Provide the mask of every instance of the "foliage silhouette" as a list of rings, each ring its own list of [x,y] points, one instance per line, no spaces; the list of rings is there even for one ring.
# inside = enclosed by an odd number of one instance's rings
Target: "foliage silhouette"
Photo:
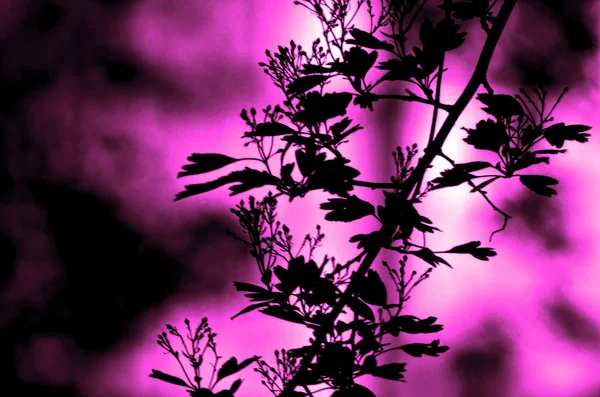
[[[396,350],[413,357],[438,356],[450,349],[437,339],[429,343],[393,344],[400,333],[427,334],[443,330],[436,317],[419,318],[403,313],[412,289],[428,278],[439,264],[451,267],[450,256],[467,255],[486,262],[497,253],[479,241],[461,242],[445,251],[414,243],[414,235],[440,232],[433,222],[418,211],[419,204],[433,191],[466,184],[504,218],[502,226],[491,235],[505,229],[510,216],[495,205],[484,189],[493,183],[515,177],[532,193],[548,197],[556,194],[557,180],[549,176],[522,172],[533,166],[549,163],[550,156],[567,152],[562,148],[567,141],[588,142],[590,126],[555,124],[552,114],[567,92],[565,88],[551,104],[549,92],[541,86],[512,95],[495,93],[486,75],[494,52],[517,1],[438,0],[438,20],[421,17],[426,0],[382,0],[379,10],[368,0],[298,0],[293,2],[311,12],[323,25],[323,37],[314,41],[308,50],[293,42],[274,53],[266,51],[267,61],[259,64],[286,98],[281,105],[265,107],[260,118],[255,108],[240,113],[249,130],[242,135],[246,146],[256,145],[257,158],[236,159],[219,153],[191,154],[179,177],[208,173],[241,161],[261,162],[264,171],[247,167],[208,182],[188,185],[174,200],[195,196],[229,184],[232,196],[261,187],[274,188],[261,200],[251,196],[232,209],[246,236],[233,236],[245,245],[257,262],[261,285],[238,281],[233,285],[252,302],[232,317],[255,311],[314,330],[308,345],[275,352],[276,366],[256,356],[239,364],[234,358],[218,369],[214,335],[204,319],[199,327],[215,357],[213,372],[231,374],[255,360],[264,385],[277,397],[307,397],[331,389],[334,396],[374,396],[373,392],[354,381],[365,375],[403,382],[407,362],[385,362],[380,356]],[[363,128],[346,115],[351,105],[370,110],[382,99],[414,102],[434,107],[431,130],[420,159],[417,144],[393,151],[395,172],[388,183],[357,180],[361,174],[341,152],[342,144]],[[371,216],[381,223],[381,229],[350,238],[363,251],[345,264],[325,255],[320,264],[313,255],[325,237],[318,225],[315,235],[307,235],[298,251],[293,251],[293,237],[289,228],[277,220],[278,197],[287,196],[290,202],[319,189],[333,196],[320,206],[327,221],[348,223]],[[447,53],[461,47],[467,39],[462,22],[477,19],[486,38],[470,81],[453,105],[440,102]],[[478,150],[495,153],[499,160],[494,164],[484,161],[457,163],[443,152],[443,146],[461,114],[475,97],[489,117],[466,130],[465,142]],[[199,350],[184,345],[184,354],[195,372],[193,380],[184,369],[185,379],[155,371],[149,376],[185,387],[192,396],[231,395],[239,388],[239,381],[230,389],[217,392],[212,378],[204,389],[198,372],[203,360],[194,356]],[[371,268],[382,249],[400,253],[399,266],[381,263],[397,293],[389,293],[378,271]],[[414,83],[421,93],[405,89],[406,95],[382,94],[376,89],[383,83],[394,84]],[[356,187],[383,191],[384,204],[375,206],[354,193]],[[452,166],[425,184],[426,172],[438,155]],[[415,270],[407,277],[408,255],[426,262],[431,267],[419,276]],[[331,92],[326,89],[332,80],[345,80],[353,92]],[[165,333],[159,335],[158,343],[180,362]],[[357,14],[364,11],[371,23],[362,29],[352,24]],[[186,320],[190,343],[197,343],[196,337]],[[167,324],[168,333],[184,340],[175,328]],[[436,122],[441,111],[447,114],[439,129]],[[296,166],[302,178],[291,176]]]

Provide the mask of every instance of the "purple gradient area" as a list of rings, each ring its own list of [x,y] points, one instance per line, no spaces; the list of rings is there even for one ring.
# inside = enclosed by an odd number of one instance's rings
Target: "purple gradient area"
[[[131,241],[138,271],[115,268],[117,279],[123,271],[124,285],[91,288],[89,293],[75,289],[91,302],[114,299],[124,324],[106,344],[95,346],[76,325],[79,312],[91,327],[114,313],[57,304],[59,318],[73,316],[75,323],[51,328],[30,326],[26,337],[10,330],[1,335],[14,338],[15,374],[24,383],[74,388],[81,397],[153,397],[185,395],[185,391],[147,377],[152,368],[179,375],[179,365],[156,346],[156,336],[167,323],[181,326],[185,316],[194,323],[207,316],[218,337],[219,352],[224,358],[260,355],[271,361],[273,349],[298,347],[308,339],[310,332],[254,312],[233,321],[229,319],[247,303],[232,287],[232,280],[257,280],[257,272],[249,255],[225,234],[225,229],[236,229],[235,218],[229,211],[242,197],[229,197],[225,188],[173,204],[173,196],[187,184],[207,180],[203,178],[176,179],[177,173],[191,152],[218,153],[244,157],[254,154],[240,139],[245,127],[238,115],[241,109],[279,103],[283,98],[257,65],[266,50],[293,40],[307,47],[320,32],[320,26],[306,11],[287,0],[216,0],[62,1],[38,3],[12,0],[0,5],[5,22],[0,28],[1,72],[6,79],[18,81],[20,69],[45,68],[52,81],[22,101],[1,123],[6,136],[3,150],[14,189],[2,202],[2,225],[18,253],[13,272],[0,287],[0,326],[11,330],[27,310],[54,314],[53,302],[63,302],[60,292],[73,273],[93,284],[86,261],[69,268],[55,213],[73,212],[73,225],[84,228],[89,214],[66,201],[49,198],[48,188],[37,190],[30,186],[41,181],[73,196],[73,203],[89,202],[89,208],[107,212],[97,222],[113,218],[126,233],[115,235],[115,241]],[[593,126],[591,143],[568,145],[569,154],[553,160],[549,174],[559,179],[558,195],[549,200],[534,197],[514,180],[488,188],[489,196],[516,217],[491,244],[500,254],[489,262],[464,259],[453,262],[455,269],[440,268],[412,294],[407,313],[438,318],[445,330],[436,336],[452,349],[440,357],[408,358],[407,383],[366,381],[380,396],[475,397],[584,397],[600,395],[600,271],[597,264],[600,215],[597,204],[599,170],[595,132],[599,126],[598,52],[572,49],[553,12],[527,4],[520,5],[504,36],[490,72],[495,89],[514,94],[525,79],[513,80],[532,47],[548,59],[548,51],[561,50],[548,69],[555,93],[567,82],[572,89],[554,116],[561,122]],[[377,103],[374,113],[350,109],[350,115],[366,127],[343,149],[365,180],[386,181],[392,170],[391,149],[427,139],[432,109],[418,105]],[[464,187],[432,192],[419,209],[444,232],[428,238],[427,244],[450,247],[472,240],[484,241],[503,221],[482,199]],[[326,222],[318,206],[328,195],[313,192],[304,199],[280,203],[279,215],[298,239],[322,225],[326,244],[316,253],[346,261],[356,254],[347,241],[352,235],[373,230],[377,222],[360,220],[352,227]],[[442,102],[453,103],[467,82],[484,38],[475,25],[469,46],[449,57]],[[121,303],[114,290],[151,294],[143,268],[156,251],[177,269],[177,279],[149,304]],[[462,126],[471,127],[486,115],[474,102],[461,118],[443,151],[461,163],[482,157],[463,142]],[[256,373],[246,369],[240,397],[268,395]],[[592,28],[598,26],[598,5],[585,0],[578,11]],[[366,188],[356,191],[361,198],[381,202],[382,197]],[[440,159],[430,172],[431,177],[449,166]],[[431,342],[430,336],[407,337],[402,341]],[[29,28],[34,22],[50,28],[41,34]],[[414,260],[410,265],[420,273],[426,268]],[[397,258],[387,254],[383,259],[396,262]],[[82,336],[74,338],[73,325]],[[70,300],[80,296],[70,290]]]

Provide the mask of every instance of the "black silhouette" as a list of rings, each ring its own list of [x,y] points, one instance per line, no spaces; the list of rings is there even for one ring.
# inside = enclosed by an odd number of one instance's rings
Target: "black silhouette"
[[[177,201],[228,185],[232,196],[258,188],[271,189],[261,201],[251,196],[232,210],[243,229],[244,237],[233,236],[247,247],[258,264],[260,284],[235,281],[234,286],[252,302],[232,318],[254,311],[313,329],[313,336],[304,347],[277,351],[275,367],[259,358],[257,371],[265,378],[263,384],[277,397],[312,396],[322,390],[334,390],[333,397],[374,397],[374,393],[354,380],[365,375],[403,382],[406,362],[382,363],[380,355],[397,350],[414,357],[436,356],[450,349],[439,342],[394,345],[393,340],[401,334],[435,333],[442,329],[433,316],[423,319],[402,313],[413,287],[428,278],[433,269],[442,264],[451,268],[451,256],[468,255],[485,262],[497,253],[478,241],[460,242],[452,248],[436,249],[415,243],[414,235],[440,232],[419,209],[419,203],[433,191],[466,184],[504,218],[503,224],[492,235],[505,229],[511,216],[494,204],[484,188],[501,180],[516,178],[532,193],[549,198],[556,194],[559,181],[552,177],[523,171],[540,164],[549,164],[552,156],[566,153],[565,144],[588,142],[590,127],[556,122],[552,114],[569,89],[552,94],[541,86],[512,95],[496,93],[488,77],[490,62],[517,1],[439,1],[437,13],[431,8],[419,18],[424,4],[416,0],[384,1],[381,10],[375,12],[369,2],[360,2],[371,23],[364,31],[353,24],[348,1],[304,0],[295,2],[313,13],[322,24],[324,41],[317,39],[306,49],[292,41],[289,46],[279,46],[277,52],[266,51],[267,61],[259,64],[285,96],[284,104],[240,112],[249,130],[242,135],[247,145],[257,146],[257,158],[237,158],[215,153],[193,153],[178,177],[201,175],[226,167],[237,169],[212,181],[189,185],[175,197]],[[342,153],[342,144],[364,129],[346,116],[350,105],[373,111],[384,100],[415,102],[433,107],[432,127],[421,158],[416,144],[393,151],[395,171],[388,184],[359,180],[360,173]],[[318,225],[316,235],[307,235],[299,252],[292,251],[291,229],[277,220],[278,197],[287,196],[290,202],[319,189],[333,196],[320,205],[326,221],[350,223],[366,217],[375,217],[382,229],[350,238],[362,252],[344,265],[327,256],[320,263],[313,256],[325,237]],[[461,47],[468,36],[461,26],[471,20],[478,21],[486,39],[470,81],[454,105],[440,102],[446,53]],[[464,142],[478,150],[495,153],[496,160],[459,163],[444,153],[442,147],[462,112],[475,96],[488,116],[466,131]],[[188,359],[195,374],[178,377],[153,370],[152,377],[184,387],[193,396],[232,396],[239,386],[217,392],[212,378],[204,387],[198,370],[203,361],[202,350],[184,346],[181,355]],[[460,368],[467,368],[471,362],[501,360],[473,351],[458,361],[458,376],[463,379],[463,396],[492,395],[493,391],[476,386]],[[382,263],[396,290],[398,296],[392,301],[379,272],[371,267],[383,249],[401,254],[400,267]],[[413,83],[422,94],[406,88],[406,95],[380,93],[380,83]],[[425,183],[425,173],[438,155],[450,164],[441,175]],[[361,187],[382,190],[385,205],[375,205],[358,197]],[[415,271],[407,278],[406,265],[409,255],[432,266],[418,278]],[[216,352],[212,370],[232,374],[244,369],[234,357],[219,369]],[[353,92],[331,92],[326,86],[333,79],[347,80]],[[165,332],[159,335],[158,343],[180,361]],[[204,318],[195,335],[186,318],[190,343],[207,326]],[[479,374],[486,378],[502,369],[501,362]],[[167,324],[168,333],[185,342],[177,328]],[[263,164],[259,169],[239,165],[252,160]],[[342,312],[354,314],[351,322],[337,319]],[[441,111],[448,113],[438,129],[437,120]],[[273,172],[271,166],[274,157],[281,170]],[[378,68],[381,78],[368,80]],[[209,329],[207,344],[214,351]],[[301,178],[292,175],[297,168]],[[242,362],[247,365],[257,358]]]

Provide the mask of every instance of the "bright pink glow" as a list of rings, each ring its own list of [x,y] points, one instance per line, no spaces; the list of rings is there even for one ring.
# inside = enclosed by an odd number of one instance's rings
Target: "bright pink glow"
[[[266,48],[273,49],[291,39],[307,47],[321,29],[307,13],[287,0],[184,0],[180,1],[150,0],[137,4],[123,21],[121,44],[179,89],[172,96],[182,98],[173,105],[160,96],[119,95],[118,91],[91,95],[67,77],[36,103],[45,110],[31,119],[33,131],[60,131],[61,140],[47,135],[48,142],[60,143],[50,151],[50,173],[88,187],[116,201],[120,214],[136,227],[160,241],[189,217],[218,212],[224,214],[243,197],[228,197],[226,188],[174,204],[172,196],[185,185],[207,179],[176,180],[175,176],[189,154],[199,152],[246,156],[254,154],[242,145],[243,122],[238,116],[241,109],[278,103],[283,99],[257,65]],[[460,351],[487,343],[478,337],[483,326],[494,319],[510,346],[506,397],[544,396],[567,397],[583,395],[600,387],[600,357],[594,349],[575,347],[551,329],[543,307],[558,296],[564,296],[600,327],[600,274],[596,242],[600,237],[598,145],[594,134],[589,145],[569,144],[569,154],[552,162],[550,174],[560,180],[558,197],[552,198],[553,205],[564,210],[560,225],[574,248],[553,252],[542,245],[516,218],[491,244],[500,254],[489,263],[473,260],[455,261],[455,269],[440,268],[414,293],[408,308],[412,315],[437,317],[446,329],[436,337],[452,349],[440,358],[408,359],[407,383],[396,386],[403,397],[462,397],[451,366]],[[57,384],[75,382],[86,397],[122,396],[151,397],[185,395],[172,386],[147,378],[152,368],[179,375],[179,366],[160,350],[154,340],[166,322],[181,326],[184,316],[195,322],[206,316],[217,333],[220,352],[225,358],[260,355],[272,361],[272,350],[303,345],[310,333],[255,313],[232,321],[228,318],[246,304],[233,288],[227,297],[189,299],[179,295],[140,316],[139,325],[113,351],[86,360],[84,352],[75,352],[68,344],[53,338],[32,341],[28,347],[50,357],[71,356],[78,368],[66,372],[37,363],[23,370],[24,378],[58,379]],[[449,247],[473,240],[484,241],[503,222],[480,197],[462,188],[434,192],[419,209],[445,232],[429,238],[427,243]],[[378,226],[367,220],[352,227],[325,222],[318,206],[328,195],[314,192],[305,199],[281,204],[279,214],[298,239],[320,224],[326,235],[326,248],[318,251],[319,258],[326,253],[342,262],[354,256],[346,240],[351,236]],[[382,147],[379,122],[373,114],[351,110],[365,127],[345,149],[345,153],[362,173],[361,179],[383,181],[392,169],[391,147]],[[600,96],[597,90],[570,93],[555,116],[559,121],[600,127],[597,111]],[[453,103],[468,80],[482,40],[476,38],[470,48],[448,62],[454,66],[446,76],[443,102]],[[431,109],[411,105],[403,107],[394,128],[411,134],[394,137],[403,145],[427,139]],[[474,103],[463,116],[445,148],[446,155],[464,162],[482,158],[463,143],[460,126],[471,127],[485,115]],[[40,284],[46,284],[44,261],[28,256],[25,269],[19,270],[15,298],[31,299]],[[497,204],[515,201],[524,190],[514,180],[487,189]],[[241,374],[244,381],[239,397],[264,396],[267,392],[254,372],[248,370]],[[112,153],[100,144],[100,135],[130,142],[121,153]],[[367,188],[356,192],[363,199],[383,200]],[[590,79],[596,80],[598,57],[589,61]],[[392,394],[387,383],[373,381],[384,397]],[[430,172],[432,176],[449,167],[440,159]],[[494,86],[510,94],[514,91],[498,82]],[[177,242],[164,244],[177,253]],[[390,158],[384,171],[382,155]],[[248,282],[257,274],[242,275]],[[429,342],[431,337],[408,339]],[[416,271],[426,269],[413,261]],[[519,29],[513,22],[507,29]],[[213,264],[193,263],[199,267]],[[505,55],[503,46],[498,57]]]

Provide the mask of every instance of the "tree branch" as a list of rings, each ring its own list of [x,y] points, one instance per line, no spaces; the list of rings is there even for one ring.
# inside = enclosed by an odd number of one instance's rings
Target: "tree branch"
[[[441,150],[444,143],[458,119],[471,100],[482,83],[486,79],[488,68],[499,40],[517,0],[505,0],[501,7],[487,38],[472,76],[464,91],[453,106],[433,142],[426,149],[417,166],[403,185],[400,199],[407,199],[414,188],[422,178],[436,156]],[[383,244],[368,251],[358,270],[353,274],[351,282],[328,317],[328,323],[316,330],[312,346],[318,347],[326,341],[326,329],[330,328],[345,307],[348,301],[354,294],[357,287],[357,280],[361,280],[372,265],[382,248]],[[295,375],[286,385],[279,397],[290,397],[302,378],[303,378],[316,355],[317,349],[313,349],[304,356],[301,362],[300,367]],[[380,231],[385,240],[389,240],[396,231],[396,227],[389,224],[384,224]]]

